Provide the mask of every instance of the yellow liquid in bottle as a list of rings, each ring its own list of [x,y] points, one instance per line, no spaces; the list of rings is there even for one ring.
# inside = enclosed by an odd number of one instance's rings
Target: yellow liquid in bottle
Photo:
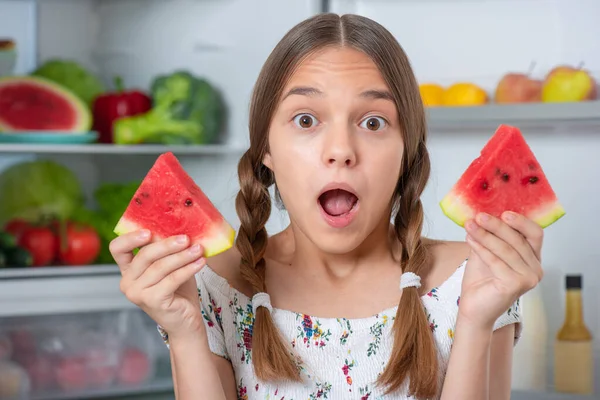
[[[593,342],[591,334],[584,322],[581,289],[577,288],[569,288],[566,295],[566,312],[565,321],[557,335],[554,348],[554,375],[555,391],[564,393],[583,394],[593,394],[594,388],[594,359]]]

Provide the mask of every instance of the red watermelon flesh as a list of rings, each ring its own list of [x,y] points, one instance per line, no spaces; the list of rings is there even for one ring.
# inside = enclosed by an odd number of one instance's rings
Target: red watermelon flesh
[[[544,228],[552,224],[564,215],[565,211],[548,181],[543,170],[518,128],[506,125],[501,125],[481,151],[480,156],[473,161],[453,187],[440,203],[443,213],[460,226],[480,212],[484,212],[499,218],[506,211],[512,211],[528,217]]]
[[[21,76],[0,78],[0,131],[12,132],[29,131],[49,131],[88,132],[91,126],[91,113],[86,105],[75,95],[67,89],[55,83],[43,78],[26,76]]]
[[[147,229],[152,232],[153,242],[172,236],[182,234],[188,235],[192,243],[199,243],[204,249],[204,256],[209,257],[220,253],[232,247],[235,235],[235,231],[189,175],[185,171],[177,159],[170,151],[159,156],[137,190],[123,215],[115,227],[114,232],[119,235],[141,229]]]

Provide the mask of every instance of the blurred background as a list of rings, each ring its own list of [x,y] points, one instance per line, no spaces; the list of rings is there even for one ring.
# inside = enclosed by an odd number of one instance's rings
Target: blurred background
[[[465,232],[442,214],[438,203],[502,122],[520,127],[568,214],[546,230],[543,262],[546,273],[543,283],[524,298],[525,331],[515,351],[514,399],[600,399],[600,394],[582,395],[559,393],[554,384],[554,340],[565,318],[565,275],[576,274],[583,278],[583,318],[593,337],[591,348],[597,365],[600,360],[600,217],[598,211],[600,167],[600,102],[581,82],[600,79],[600,2],[596,0],[87,0],[0,0],[0,132],[0,255],[0,399],[173,399],[168,354],[152,322],[119,293],[119,272],[107,250],[113,228],[138,185],[159,154],[171,150],[235,229],[239,226],[233,202],[238,188],[235,165],[248,143],[247,117],[250,92],[263,62],[282,35],[296,23],[319,12],[357,13],[373,18],[391,30],[409,55],[427,105],[433,173],[424,197],[427,236],[463,241]],[[50,214],[59,215],[70,221],[64,232],[67,250],[56,250]],[[286,213],[275,209],[267,227],[272,235],[288,224]],[[560,65],[570,67],[561,74],[553,74]],[[39,76],[55,84],[39,84]],[[600,380],[600,368],[595,368],[596,381]],[[22,111],[21,104],[35,104]]]

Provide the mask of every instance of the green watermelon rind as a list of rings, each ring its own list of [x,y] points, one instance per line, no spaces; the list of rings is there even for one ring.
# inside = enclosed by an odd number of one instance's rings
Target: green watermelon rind
[[[84,102],[70,90],[52,81],[45,78],[34,76],[9,76],[7,77],[0,77],[0,91],[3,85],[8,85],[21,82],[28,84],[33,84],[39,86],[42,90],[46,90],[52,92],[52,94],[63,98],[74,108],[77,116],[77,124],[67,130],[75,134],[83,134],[89,132],[92,127],[93,122],[91,112]],[[16,131],[14,127],[2,123],[1,115],[0,118],[0,132],[9,132]]]
[[[198,238],[191,237],[190,239],[192,244],[199,243],[204,249],[203,257],[212,257],[224,252],[232,247],[235,240],[235,231],[227,221],[223,219],[220,223],[214,223],[212,229]],[[144,227],[129,219],[123,215],[120,219],[114,229],[114,233],[119,236],[139,230],[144,229]],[[155,242],[165,238],[153,236],[152,241]]]
[[[444,214],[451,220],[461,227],[469,220],[475,218],[476,214],[475,210],[464,202],[457,191],[453,189],[439,203]],[[564,207],[556,200],[540,206],[530,212],[525,216],[544,228],[548,227],[557,221],[566,214]]]

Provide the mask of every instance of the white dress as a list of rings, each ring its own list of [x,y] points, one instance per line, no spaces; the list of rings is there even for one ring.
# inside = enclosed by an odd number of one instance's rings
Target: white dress
[[[404,391],[386,395],[375,384],[389,357],[393,339],[391,330],[397,307],[390,308],[370,317],[357,319],[335,318],[320,318],[279,309],[273,309],[272,316],[280,331],[302,361],[301,368],[303,383],[272,384],[260,382],[255,376],[251,359],[251,342],[253,319],[251,299],[230,286],[227,281],[207,266],[195,275],[210,348],[212,352],[231,361],[235,371],[238,399],[247,400],[314,400],[319,399],[338,400],[389,400],[412,399]],[[449,278],[439,286],[422,296],[422,302],[426,310],[431,329],[437,345],[441,380],[445,374],[453,341],[465,264],[466,259]],[[518,300],[496,321],[494,329],[516,323],[515,344],[521,335],[522,323],[520,306]],[[168,346],[168,339],[165,331],[158,325],[159,332]]]

